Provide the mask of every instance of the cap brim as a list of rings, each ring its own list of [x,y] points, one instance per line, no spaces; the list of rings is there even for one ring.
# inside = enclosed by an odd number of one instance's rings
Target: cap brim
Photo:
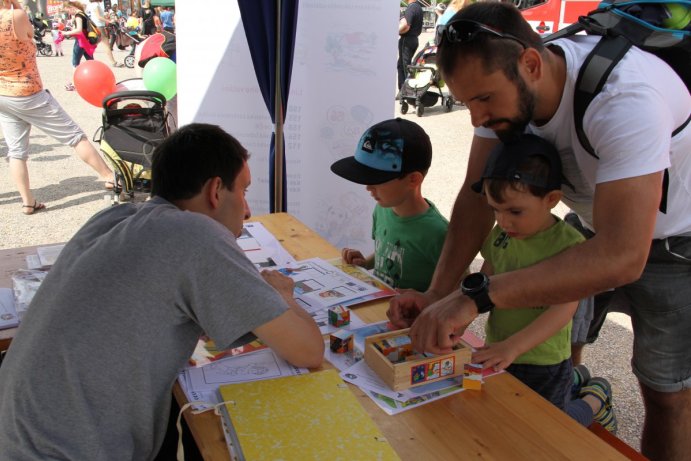
[[[364,165],[355,160],[354,156],[341,159],[331,165],[331,171],[337,175],[345,179],[358,184],[367,185],[375,185],[384,183],[401,177],[401,173],[397,172],[390,172],[378,170]]]

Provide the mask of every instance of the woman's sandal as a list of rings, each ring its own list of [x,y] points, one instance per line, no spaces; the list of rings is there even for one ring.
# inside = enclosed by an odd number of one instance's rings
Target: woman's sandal
[[[37,200],[36,199],[33,205],[22,205],[22,212],[26,215],[31,215],[38,211],[43,210],[46,208],[45,204],[37,202]]]
[[[69,83],[65,85],[65,90],[68,91],[74,91],[75,89],[74,85],[71,83]]]

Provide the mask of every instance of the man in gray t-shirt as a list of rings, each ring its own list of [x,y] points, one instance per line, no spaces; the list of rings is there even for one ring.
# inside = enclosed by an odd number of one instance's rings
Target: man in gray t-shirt
[[[201,333],[206,332],[223,349],[243,342],[254,334],[295,366],[316,367],[322,362],[323,340],[313,319],[292,300],[292,281],[277,272],[258,273],[235,242],[249,211],[243,194],[251,181],[246,150],[232,137],[216,126],[197,124],[184,127],[166,139],[154,154],[152,173],[152,199],[144,203],[123,205],[100,212],[87,222],[69,242],[35,296],[0,371],[0,459],[72,459],[87,460],[153,459],[164,439],[174,380],[191,354]]]

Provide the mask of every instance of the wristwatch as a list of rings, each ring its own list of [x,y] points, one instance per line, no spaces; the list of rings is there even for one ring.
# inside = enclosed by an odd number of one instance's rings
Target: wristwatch
[[[493,309],[495,306],[489,296],[488,289],[490,281],[489,277],[485,274],[481,272],[476,272],[467,276],[462,280],[460,288],[462,293],[473,299],[477,307],[478,313],[485,313]]]

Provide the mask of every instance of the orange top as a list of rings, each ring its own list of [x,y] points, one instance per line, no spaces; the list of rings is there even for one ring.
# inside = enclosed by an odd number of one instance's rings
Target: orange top
[[[18,39],[15,32],[13,21],[13,10],[4,8],[0,13],[0,95],[7,96],[29,96],[41,91],[43,87],[36,61],[36,47],[32,40],[24,41]]]

